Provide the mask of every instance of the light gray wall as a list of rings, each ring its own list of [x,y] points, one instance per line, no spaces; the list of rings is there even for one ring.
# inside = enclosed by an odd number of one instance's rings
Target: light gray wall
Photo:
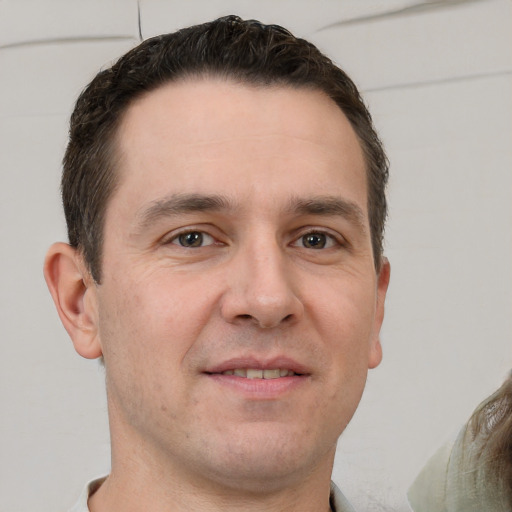
[[[52,241],[65,239],[58,188],[61,160],[67,134],[67,119],[77,94],[96,71],[136,44],[141,33],[144,38],[229,13],[279,23],[316,43],[350,74],[361,87],[389,153],[392,175],[389,192],[391,206],[386,251],[392,263],[392,278],[383,337],[385,356],[381,367],[371,372],[360,409],[341,439],[333,477],[361,510],[405,510],[404,491],[428,456],[461,425],[478,402],[500,384],[512,362],[512,36],[512,2],[508,0],[457,1],[369,0],[197,0],[193,1],[149,0],[0,0],[0,206],[2,238],[0,308],[2,331],[0,366],[2,414],[0,424],[0,511],[20,512],[65,510],[76,498],[86,480],[109,470],[109,443],[102,369],[76,355],[60,324],[40,271],[46,248]]]

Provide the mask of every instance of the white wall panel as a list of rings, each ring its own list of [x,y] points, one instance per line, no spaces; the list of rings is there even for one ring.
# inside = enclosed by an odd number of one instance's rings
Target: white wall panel
[[[139,37],[137,0],[1,0],[0,5],[0,47],[14,45],[66,39],[81,39],[97,37],[122,38]]]
[[[336,23],[347,23],[392,12],[399,12],[410,7],[428,3],[422,0],[344,0],[274,0],[205,0],[189,0],[185,2],[162,0],[140,0],[141,24],[142,36],[146,38],[226,15],[235,14],[245,19],[257,19],[265,23],[274,23],[281,24],[298,35],[305,37],[321,29]]]
[[[451,78],[494,73],[512,72],[512,3],[508,0],[482,0],[478,2],[464,2],[455,4],[439,2],[439,8],[393,16],[376,18],[363,23],[343,24],[321,30],[311,35],[311,40],[327,53],[351,75],[364,90],[443,80]]]
[[[62,114],[70,112],[79,93],[92,78],[101,67],[112,65],[117,57],[137,44],[137,38],[129,39],[101,41],[93,40],[85,42],[82,40],[63,43],[43,43],[31,46],[19,46],[0,50],[0,68],[2,72],[2,93],[0,97],[0,116],[5,117],[16,115],[39,115]]]

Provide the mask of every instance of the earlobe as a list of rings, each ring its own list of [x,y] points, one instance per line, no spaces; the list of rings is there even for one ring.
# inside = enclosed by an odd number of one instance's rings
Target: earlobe
[[[85,358],[93,359],[102,356],[102,351],[98,333],[98,321],[97,308],[96,285],[86,268],[78,251],[66,243],[56,243],[51,246],[47,253],[44,265],[44,274],[46,282],[53,299],[62,323],[72,340],[76,351]]]
[[[387,258],[383,257],[383,259],[379,273],[377,277],[377,298],[374,325],[374,330],[371,343],[369,361],[368,366],[370,370],[378,366],[382,360],[382,346],[380,340],[380,332],[384,317],[384,312],[385,300],[390,279],[390,264]]]

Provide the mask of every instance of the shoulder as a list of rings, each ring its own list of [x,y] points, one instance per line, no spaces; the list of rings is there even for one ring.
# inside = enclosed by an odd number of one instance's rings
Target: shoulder
[[[68,512],[89,512],[88,503],[88,499],[101,485],[105,480],[107,476],[102,476],[104,477],[97,478],[87,483],[82,492],[77,502]]]
[[[506,493],[495,479],[490,476],[486,459],[482,454],[482,447],[485,451],[485,437],[478,436],[474,437],[469,431],[467,423],[461,430],[456,438],[443,446],[434,454],[421,471],[408,491],[408,498],[414,512],[480,512],[484,510],[488,512],[509,512],[509,505]]]

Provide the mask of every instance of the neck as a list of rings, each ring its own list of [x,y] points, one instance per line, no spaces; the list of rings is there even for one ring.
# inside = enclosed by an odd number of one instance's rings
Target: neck
[[[268,453],[264,460],[247,458],[235,460],[235,470],[225,461],[216,465],[206,450],[200,461],[184,458],[181,452],[179,456],[166,445],[151,443],[152,438],[117,420],[115,412],[110,408],[110,421],[112,445],[112,472],[89,501],[90,512],[104,512],[114,510],[125,512],[144,510],[148,512],[197,512],[207,510],[213,512],[257,512],[329,512],[330,481],[336,446],[327,446],[323,456],[301,458],[288,464],[279,454],[275,455],[275,466],[269,463]]]
[[[246,512],[330,512],[330,480],[334,455],[333,451],[330,464],[321,466],[299,475],[293,475],[287,479],[279,478],[272,482],[265,482],[260,480],[231,483],[208,478],[208,475],[192,474],[183,468],[168,461],[164,466],[157,457],[140,457],[138,453],[132,452],[129,456],[120,457],[113,448],[112,471],[100,488],[89,500],[89,508],[91,512],[105,512],[113,510],[128,512],[144,510],[148,512],[203,512],[207,510],[213,512],[238,512],[242,510]]]
[[[321,486],[315,485],[311,492],[311,482],[305,482],[301,485],[285,488],[278,491],[269,492],[249,493],[243,490],[229,489],[210,489],[197,485],[185,485],[181,482],[167,482],[164,486],[162,481],[154,478],[142,480],[133,479],[133,475],[120,476],[112,472],[99,489],[89,500],[89,508],[91,512],[103,512],[114,510],[125,512],[144,510],[148,512],[198,512],[206,510],[213,512],[231,512],[243,510],[249,512],[330,512],[330,479]]]

